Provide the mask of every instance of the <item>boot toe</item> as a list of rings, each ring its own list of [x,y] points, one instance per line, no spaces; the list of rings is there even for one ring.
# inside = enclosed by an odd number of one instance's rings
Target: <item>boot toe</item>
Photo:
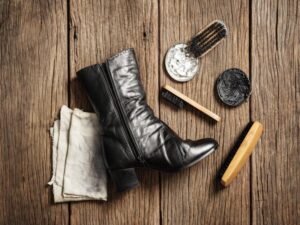
[[[206,138],[204,139],[203,139],[195,141],[188,141],[187,145],[189,145],[189,146],[186,152],[184,162],[185,160],[185,167],[189,167],[193,165],[203,159],[207,156],[211,154],[213,152],[218,148],[218,142],[215,140],[211,138]]]

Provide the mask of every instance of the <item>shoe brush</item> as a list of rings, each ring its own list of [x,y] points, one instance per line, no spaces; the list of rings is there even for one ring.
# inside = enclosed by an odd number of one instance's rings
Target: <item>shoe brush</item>
[[[196,102],[177,90],[173,88],[168,85],[164,85],[161,90],[161,94],[162,98],[163,98],[169,102],[170,102],[179,108],[183,108],[187,106],[188,105],[192,106],[195,109],[203,113],[211,118],[216,121],[220,121],[220,117],[219,116],[203,106]]]
[[[242,133],[238,141],[230,152],[227,158],[221,168],[219,175],[221,184],[226,187],[232,182],[246,163],[248,159],[252,153],[259,140],[261,136],[263,131],[263,127],[261,123],[257,121],[253,122],[250,122],[246,127]]]
[[[198,71],[200,66],[199,59],[201,58],[210,51],[225,38],[228,34],[228,30],[223,21],[217,20],[212,22],[208,25],[202,30],[194,36],[191,40],[186,43],[180,43],[173,46],[169,49],[166,55],[165,60],[165,66],[168,73],[174,80],[181,82],[185,82],[190,80],[196,75]]]

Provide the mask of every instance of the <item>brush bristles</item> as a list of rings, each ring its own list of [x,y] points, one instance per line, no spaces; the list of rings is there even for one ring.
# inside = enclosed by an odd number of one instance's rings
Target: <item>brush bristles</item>
[[[232,149],[228,154],[228,155],[225,160],[223,164],[222,165],[221,169],[220,169],[218,174],[218,178],[221,179],[228,167],[239,148],[239,147],[243,141],[248,132],[253,124],[253,122],[249,122],[239,137],[237,141],[234,145]]]
[[[179,108],[183,108],[185,106],[185,102],[181,99],[175,95],[164,88],[161,89],[161,94],[162,98],[164,98],[166,100]]]
[[[199,57],[203,55],[213,48],[219,42],[228,35],[228,31],[224,23],[220,21],[215,21],[192,39],[189,44],[187,50],[192,53],[195,57]]]

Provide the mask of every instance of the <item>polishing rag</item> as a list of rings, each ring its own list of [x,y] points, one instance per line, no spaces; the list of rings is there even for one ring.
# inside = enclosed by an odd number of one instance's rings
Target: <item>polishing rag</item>
[[[53,185],[54,202],[82,201],[83,200],[107,200],[107,182],[105,166],[104,167],[102,151],[103,151],[100,133],[100,127],[96,115],[93,113],[86,113],[78,109],[72,110],[66,106],[62,106],[60,113],[60,120],[56,120],[52,128],[50,128],[50,132],[52,139],[52,159],[53,169],[52,178],[49,183],[49,184]]]

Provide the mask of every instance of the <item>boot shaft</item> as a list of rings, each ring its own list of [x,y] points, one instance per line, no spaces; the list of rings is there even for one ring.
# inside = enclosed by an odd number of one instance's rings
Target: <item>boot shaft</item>
[[[97,64],[84,68],[77,72],[78,78],[85,88],[89,99],[100,121],[103,130],[102,135],[103,142],[105,150],[105,156],[107,167],[114,169],[127,168],[134,167],[138,165],[136,158],[131,148],[130,139],[127,134],[119,114],[109,82],[107,77],[106,66],[103,64]]]

